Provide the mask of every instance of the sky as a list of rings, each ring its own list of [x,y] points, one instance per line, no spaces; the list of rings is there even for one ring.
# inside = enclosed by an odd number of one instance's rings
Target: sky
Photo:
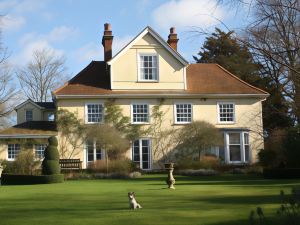
[[[193,57],[201,48],[205,37],[191,31],[201,28],[213,31],[215,26],[225,29],[220,22],[221,20],[229,28],[237,31],[246,24],[249,19],[246,7],[235,8],[229,5],[216,5],[217,0],[110,0],[106,1],[100,0],[0,0],[0,15],[3,15],[1,25],[3,45],[7,47],[10,54],[9,63],[15,68],[22,67],[32,59],[32,53],[36,50],[49,49],[57,55],[65,57],[69,76],[75,75],[93,60],[103,60],[103,48],[101,42],[104,28],[103,24],[107,22],[111,24],[114,37],[113,44],[113,55],[117,52],[142,30],[149,25],[164,38],[167,39],[170,27],[175,27],[179,37],[178,50],[189,62],[193,62]]]

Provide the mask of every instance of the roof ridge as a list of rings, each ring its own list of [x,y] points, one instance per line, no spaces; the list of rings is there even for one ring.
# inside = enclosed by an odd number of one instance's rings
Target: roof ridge
[[[217,65],[219,68],[226,72],[226,73],[240,82],[256,90],[265,93],[263,94],[268,94],[269,96],[269,93],[263,90],[252,85],[238,77],[223,67],[217,63],[211,63]]]

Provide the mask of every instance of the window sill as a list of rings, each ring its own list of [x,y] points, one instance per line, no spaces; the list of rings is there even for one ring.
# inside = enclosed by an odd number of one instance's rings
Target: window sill
[[[135,122],[131,122],[132,125],[150,125],[150,122],[140,122],[142,123]]]
[[[138,80],[137,83],[159,83],[159,81],[157,80]]]
[[[237,123],[235,122],[218,122],[217,125],[234,125]]]
[[[172,124],[176,126],[181,125],[185,125],[193,123],[191,122],[185,122],[179,123],[177,122]]]
[[[104,122],[85,122],[85,124],[104,124]]]

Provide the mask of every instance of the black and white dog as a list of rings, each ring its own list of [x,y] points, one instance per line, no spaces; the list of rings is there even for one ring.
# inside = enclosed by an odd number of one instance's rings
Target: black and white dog
[[[128,192],[129,203],[130,209],[133,209],[142,208],[140,204],[138,204],[135,198],[135,193],[133,192]]]

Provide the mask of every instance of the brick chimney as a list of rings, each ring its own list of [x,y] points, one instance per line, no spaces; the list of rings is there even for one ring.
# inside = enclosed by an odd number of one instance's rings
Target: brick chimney
[[[177,35],[175,27],[171,27],[170,30],[170,35],[169,33],[167,42],[176,52],[177,50],[177,45],[179,38],[178,40]]]
[[[112,46],[113,38],[111,29],[111,25],[109,23],[105,23],[104,26],[104,31],[102,40],[102,44],[104,48],[104,61],[109,61],[112,57]]]

